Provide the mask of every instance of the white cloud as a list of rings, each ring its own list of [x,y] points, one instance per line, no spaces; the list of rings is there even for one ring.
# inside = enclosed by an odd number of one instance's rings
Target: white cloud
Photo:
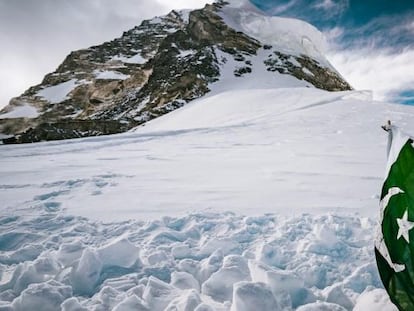
[[[385,50],[371,49],[354,49],[342,51],[332,51],[328,54],[328,58],[334,66],[355,89],[365,89],[374,90],[374,99],[390,101],[394,95],[407,89],[412,89],[414,82],[414,49],[407,49],[398,53]]]
[[[0,0],[0,28],[7,31],[0,31],[0,42],[2,42],[2,50],[0,56],[0,109],[5,106],[12,97],[19,95],[29,87],[40,82],[46,73],[54,71],[68,53],[118,37],[125,31],[137,25],[144,19],[165,14],[174,9],[197,8],[212,0],[179,0],[174,2],[165,0],[70,0],[44,0],[40,1],[24,0],[14,1]]]
[[[331,9],[331,8],[335,6],[335,3],[331,0],[324,0],[320,2],[315,5],[316,8],[321,8],[325,10]]]
[[[324,31],[324,34],[328,42],[331,42],[331,44],[336,44],[334,43],[339,41],[339,40],[343,35],[345,31],[344,32],[344,28],[340,27],[335,27],[328,30]]]
[[[347,10],[349,6],[349,1],[347,0],[334,1],[330,0],[324,0],[320,2],[317,2],[314,6],[314,8],[322,10],[325,16],[329,16],[331,17],[335,16],[339,16]]]
[[[288,10],[297,4],[299,0],[291,0],[287,3],[282,5],[278,5],[273,8],[269,11],[269,14],[274,15],[278,15]]]

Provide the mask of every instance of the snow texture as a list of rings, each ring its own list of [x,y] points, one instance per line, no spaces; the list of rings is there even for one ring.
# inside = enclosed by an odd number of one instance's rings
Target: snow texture
[[[66,216],[58,212],[52,213],[38,209],[31,214],[21,211],[14,216],[1,216],[0,243],[1,251],[0,264],[2,275],[0,286],[0,304],[12,310],[27,310],[28,306],[37,307],[43,310],[56,310],[61,306],[63,310],[128,310],[132,308],[139,310],[224,310],[238,311],[253,310],[252,306],[259,306],[259,310],[348,310],[355,306],[356,310],[368,310],[371,305],[381,310],[394,310],[383,290],[377,273],[372,252],[372,241],[375,222],[367,218],[328,215],[324,216],[303,215],[298,217],[284,217],[276,215],[267,215],[258,217],[238,216],[233,213],[198,213],[179,218],[165,217],[159,220],[145,221],[128,221],[113,223],[94,222],[82,217]],[[336,239],[335,244],[315,241],[315,226],[331,233],[331,240]],[[173,250],[180,246],[188,247],[190,252],[185,258],[175,259]],[[226,241],[221,247],[207,252],[204,245],[216,240]],[[304,244],[313,246],[304,248]]]
[[[79,81],[75,79],[71,79],[71,80],[52,86],[44,88],[37,93],[37,96],[42,97],[46,100],[53,104],[62,102],[63,101],[67,99],[68,99],[68,94],[80,84],[80,81]]]
[[[39,114],[36,108],[28,104],[22,104],[24,105],[14,107],[12,111],[2,114],[0,114],[0,119],[15,118],[35,118],[40,115]]]
[[[378,126],[389,118],[411,131],[413,112],[412,107],[372,102],[364,91],[330,93],[315,89],[295,88],[234,90],[205,97],[131,132],[113,136],[15,146],[2,146],[0,184],[2,205],[0,221],[0,307],[9,310],[21,310],[30,305],[46,309],[79,310],[247,310],[256,305],[269,310],[365,310],[372,307],[381,310],[395,310],[382,289],[375,263],[373,245],[378,209],[378,192],[382,181],[386,158],[386,135]]]
[[[119,55],[112,57],[112,60],[119,61],[121,61],[125,63],[134,64],[144,64],[148,61],[143,57],[142,57],[140,53],[137,54],[131,57],[123,56],[124,55]]]
[[[96,71],[94,72],[96,80],[97,79],[101,79],[118,80],[124,80],[130,77],[129,75],[126,75],[119,72],[113,71]]]

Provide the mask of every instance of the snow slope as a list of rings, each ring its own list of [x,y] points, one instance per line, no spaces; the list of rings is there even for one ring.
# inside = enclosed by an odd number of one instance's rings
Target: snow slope
[[[0,169],[1,224],[0,229],[0,310],[23,310],[41,305],[43,310],[137,310],[253,310],[249,306],[258,305],[264,310],[367,310],[367,306],[380,310],[395,310],[386,298],[378,278],[374,261],[373,240],[378,212],[378,196],[385,169],[386,135],[379,127],[389,118],[407,131],[414,132],[413,107],[371,102],[369,92],[349,92],[331,93],[309,88],[252,89],[216,92],[128,133],[104,137],[14,146],[1,146]]]
[[[54,201],[62,208],[79,215],[104,220],[121,220],[132,217],[157,218],[161,215],[171,215],[206,209],[217,211],[232,210],[245,214],[274,212],[287,214],[307,212],[318,213],[325,210],[376,215],[377,197],[385,166],[386,136],[379,127],[389,118],[409,129],[413,113],[411,107],[384,104],[362,100],[367,94],[359,92],[331,93],[309,88],[287,88],[283,89],[251,90],[226,92],[199,100],[152,122],[134,132],[115,136],[29,145],[2,147],[0,184],[8,188],[1,197],[5,207],[14,209]]]
[[[36,118],[39,114],[36,108],[27,104],[23,104],[23,105],[15,107],[12,111],[6,113],[0,114],[0,119],[13,118],[23,118],[21,117],[28,118]]]

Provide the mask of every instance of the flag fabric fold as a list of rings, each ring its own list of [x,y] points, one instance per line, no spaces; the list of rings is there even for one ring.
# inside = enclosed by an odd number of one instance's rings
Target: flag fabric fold
[[[388,293],[392,302],[401,310],[414,310],[414,142],[412,138],[404,133],[394,126],[388,127],[389,133],[388,161],[387,166],[386,177],[382,188],[380,205],[381,211],[380,224],[375,244],[375,252],[379,273],[384,286]]]

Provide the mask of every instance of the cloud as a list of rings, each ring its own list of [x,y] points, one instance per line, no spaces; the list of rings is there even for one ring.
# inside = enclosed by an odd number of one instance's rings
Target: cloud
[[[330,44],[330,50],[327,55],[334,67],[357,89],[369,89],[374,91],[374,99],[393,102],[404,102],[400,94],[407,90],[413,89],[414,81],[414,43],[412,39],[414,34],[414,13],[411,11],[404,14],[392,15],[383,15],[372,19],[368,22],[354,27],[344,25],[323,31]]]
[[[345,47],[351,45],[354,47],[360,47],[362,48],[370,46],[373,48],[392,48],[395,50],[400,50],[409,46],[414,46],[413,35],[414,37],[414,12],[411,11],[404,14],[392,15],[383,15],[372,19],[368,22],[358,26],[347,25],[341,27],[346,27],[348,31],[345,31],[339,36],[335,40],[337,44],[341,44]]]
[[[332,18],[332,17],[339,16],[346,12],[349,6],[349,1],[347,0],[334,1],[330,0],[322,0],[324,1],[316,2],[313,6],[314,8],[319,10],[322,11],[326,18],[327,17]]]
[[[0,109],[7,104],[11,97],[18,96],[30,86],[40,83],[45,74],[55,70],[67,54],[74,50],[89,47],[120,36],[125,31],[139,24],[142,20],[167,13],[173,9],[194,8],[201,7],[210,0],[180,0],[173,2],[165,0],[60,0],[44,0],[40,1],[24,0],[15,1],[5,0],[0,0],[0,40],[2,47],[0,58]]]
[[[367,89],[374,90],[374,98],[378,100],[394,101],[399,99],[395,96],[401,93],[408,89],[412,89],[414,84],[414,49],[406,49],[400,52],[396,52],[385,49],[381,50],[375,49],[351,49],[343,51],[339,50],[328,52],[328,58],[334,66],[354,88],[363,90]]]
[[[278,15],[283,13],[287,11],[293,7],[297,5],[300,0],[291,0],[287,2],[289,3],[283,4],[282,4],[272,7],[268,12],[269,14],[274,15]]]

